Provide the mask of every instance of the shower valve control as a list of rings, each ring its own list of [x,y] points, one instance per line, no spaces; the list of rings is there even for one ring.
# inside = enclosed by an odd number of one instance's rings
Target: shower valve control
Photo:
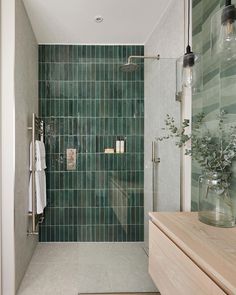
[[[76,149],[72,148],[70,148],[66,150],[66,156],[67,166],[67,170],[76,170]]]

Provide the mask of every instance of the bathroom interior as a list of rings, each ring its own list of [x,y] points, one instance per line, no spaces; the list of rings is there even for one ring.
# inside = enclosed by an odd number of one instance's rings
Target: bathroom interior
[[[236,111],[235,94],[236,86],[236,1],[208,0],[125,0],[66,0],[1,0],[1,188],[1,272],[0,287],[2,295],[127,294],[232,294],[236,294],[236,245],[235,216],[236,168],[234,160]],[[221,145],[230,141],[223,156],[224,170],[209,167],[218,154],[212,142],[231,132]],[[205,219],[207,209],[218,219],[222,206],[225,220],[215,223]],[[167,123],[168,114],[178,128],[170,135],[165,135],[172,130]],[[208,127],[207,140],[200,126]],[[227,39],[221,30],[228,31]],[[186,132],[193,135],[186,139]],[[219,128],[211,137],[211,131]],[[205,141],[199,139],[199,133]]]

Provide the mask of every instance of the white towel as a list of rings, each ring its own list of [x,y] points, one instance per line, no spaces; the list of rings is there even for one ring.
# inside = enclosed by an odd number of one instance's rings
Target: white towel
[[[30,144],[30,171],[32,171],[32,141]]]
[[[45,147],[44,142],[40,141],[36,141],[36,170],[39,171],[46,169],[46,162],[45,158],[46,154],[45,151]]]
[[[37,171],[41,171],[47,168],[46,165],[46,155],[44,142],[36,140],[35,143],[35,170]],[[30,171],[32,171],[32,143],[31,141],[30,148]]]
[[[41,171],[35,171],[35,182],[36,200],[36,213],[38,214],[42,214],[44,209],[45,208],[47,203],[46,198],[46,180],[45,171],[43,170]],[[30,176],[29,189],[29,212],[32,212],[32,172]]]

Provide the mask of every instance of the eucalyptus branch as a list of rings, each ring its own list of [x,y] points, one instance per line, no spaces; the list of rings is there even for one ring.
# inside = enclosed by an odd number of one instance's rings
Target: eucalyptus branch
[[[199,163],[202,168],[208,171],[216,171],[227,172],[232,168],[232,164],[236,157],[236,125],[231,125],[228,129],[224,123],[226,112],[225,110],[221,110],[217,116],[218,124],[216,130],[210,130],[207,126],[204,113],[200,113],[196,115],[193,121],[193,129],[191,134],[188,134],[186,129],[189,127],[189,120],[185,119],[178,128],[177,123],[176,125],[174,118],[167,114],[165,121],[166,127],[162,129],[165,130],[165,135],[156,139],[161,141],[173,138],[176,138],[176,145],[181,148],[186,147],[187,143],[191,141],[191,148],[185,148],[185,154],[190,156]]]

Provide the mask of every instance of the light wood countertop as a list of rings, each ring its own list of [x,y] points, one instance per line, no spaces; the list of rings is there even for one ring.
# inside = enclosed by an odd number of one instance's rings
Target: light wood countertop
[[[200,268],[219,286],[228,294],[236,294],[236,228],[222,228],[210,226],[207,225],[198,221],[197,213],[184,213],[180,212],[176,213],[158,213],[154,212],[149,214],[154,224],[167,236]]]

